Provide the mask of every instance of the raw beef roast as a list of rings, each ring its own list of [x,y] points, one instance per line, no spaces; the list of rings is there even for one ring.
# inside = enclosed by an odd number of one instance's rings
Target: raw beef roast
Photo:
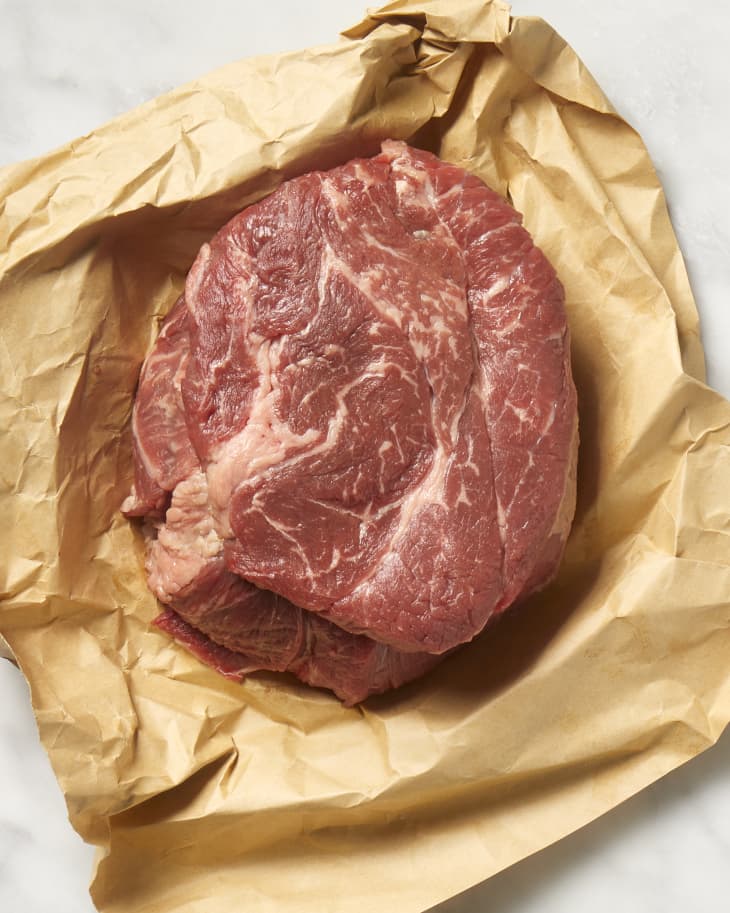
[[[378,156],[296,178],[234,218],[201,250],[142,372],[133,415],[136,479],[123,511],[153,521],[147,556],[149,586],[166,607],[157,624],[222,673],[239,678],[254,669],[289,670],[310,684],[328,687],[349,704],[412,679],[481,631],[491,616],[552,580],[560,561],[574,510],[577,418],[562,287],[512,207],[475,177],[424,152],[387,140]]]

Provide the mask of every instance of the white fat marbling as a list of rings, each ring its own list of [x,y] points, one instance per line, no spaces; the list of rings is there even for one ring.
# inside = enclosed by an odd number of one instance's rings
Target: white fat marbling
[[[38,155],[162,91],[235,58],[331,41],[338,30],[358,20],[368,0],[269,0],[265,3],[217,0],[206,3],[166,0],[98,3],[94,0],[0,0],[0,164]],[[730,397],[730,180],[728,174],[730,139],[730,7],[719,0],[692,5],[684,0],[617,0],[597,4],[579,0],[514,0],[513,12],[546,17],[578,51],[618,109],[643,135],[662,177],[699,306],[711,383]],[[638,913],[712,913],[727,910],[730,884],[730,734],[714,748],[585,829],[438,908],[441,913],[567,913],[575,911]],[[0,910],[6,913],[93,913],[86,889],[93,857],[66,822],[64,803],[38,740],[25,685],[16,668],[0,659]]]

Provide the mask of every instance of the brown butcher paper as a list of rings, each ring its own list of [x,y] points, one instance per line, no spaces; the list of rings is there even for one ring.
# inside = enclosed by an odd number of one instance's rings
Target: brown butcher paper
[[[54,153],[0,171],[0,512],[0,630],[29,682],[40,732],[79,834],[99,847],[92,897],[103,913],[215,913],[224,909],[284,913],[420,911],[504,868],[595,818],[716,741],[730,717],[730,403],[705,386],[697,314],[658,178],[639,136],[618,116],[571,49],[542,20],[513,18],[499,0],[398,0],[370,15],[332,46],[236,62],[134,110]],[[565,284],[581,423],[577,513],[561,572],[553,585],[503,617],[421,681],[352,709],[283,675],[255,674],[241,685],[224,680],[150,625],[159,608],[145,586],[142,533],[118,512],[132,477],[129,419],[139,367],[199,248],[229,217],[291,176],[374,152],[384,137],[403,138],[475,173],[511,199]]]

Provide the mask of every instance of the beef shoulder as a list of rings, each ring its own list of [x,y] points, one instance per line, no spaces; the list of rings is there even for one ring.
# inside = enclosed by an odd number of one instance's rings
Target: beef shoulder
[[[402,143],[386,141],[379,155],[294,179],[235,217],[201,250],[189,273],[186,286],[145,363],[134,409],[135,483],[124,510],[153,522],[147,561],[150,586],[167,608],[159,624],[221,671],[237,677],[255,668],[287,669],[352,701],[420,675],[443,655],[478,634],[491,617],[552,580],[559,566],[574,510],[577,443],[577,413],[562,285],[510,205],[470,173]]]

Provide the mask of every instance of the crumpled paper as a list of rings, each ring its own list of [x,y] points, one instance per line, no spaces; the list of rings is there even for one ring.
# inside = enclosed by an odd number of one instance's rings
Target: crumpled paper
[[[585,824],[716,741],[730,716],[730,404],[704,385],[697,313],[658,179],[640,137],[620,119],[572,50],[541,19],[514,19],[500,0],[399,0],[371,14],[333,46],[237,62],[167,94],[49,155],[0,171],[0,407],[2,486],[0,629],[29,682],[40,734],[65,795],[73,827],[100,849],[91,893],[101,912],[212,913],[225,908],[265,911],[419,911],[468,887]],[[199,247],[230,216],[295,174],[373,152],[383,137],[404,138],[474,172],[511,199],[566,285],[581,422],[578,507],[564,563],[556,584],[506,615],[425,679],[354,709],[283,676],[254,674],[241,686],[225,681],[149,625],[158,609],[144,582],[141,534],[118,513],[131,479],[129,418],[139,366]]]

